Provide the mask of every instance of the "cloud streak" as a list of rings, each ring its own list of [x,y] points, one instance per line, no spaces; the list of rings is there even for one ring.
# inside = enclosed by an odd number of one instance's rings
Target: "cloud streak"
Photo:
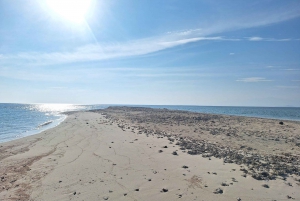
[[[268,82],[273,80],[269,80],[265,78],[261,77],[249,77],[247,78],[241,78],[235,81],[242,82],[250,83],[263,82]]]
[[[105,44],[92,44],[84,46],[77,48],[73,51],[69,52],[52,52],[48,53],[30,52],[25,52],[12,55],[0,55],[0,62],[16,62],[14,61],[24,62],[37,65],[50,64],[70,63],[77,62],[96,61],[128,57],[144,55],[187,44],[202,41],[242,41],[246,39],[234,38],[225,38],[220,36],[214,37],[199,37],[185,38],[187,34],[176,33],[176,34],[159,37],[149,38],[131,41],[125,43]],[[245,40],[254,41],[283,41],[283,39],[267,39],[256,37],[252,37]],[[230,53],[231,56],[235,53]]]
[[[287,39],[281,39],[269,38],[265,38],[254,36],[256,37],[248,37],[247,39],[250,41],[263,41],[278,42],[283,42],[295,40],[296,39],[285,38]]]
[[[30,63],[37,63],[41,64],[44,63],[48,64],[57,63],[67,63],[85,61],[96,61],[108,59],[119,58],[134,56],[144,55],[150,53],[159,51],[177,46],[199,41],[208,40],[227,40],[220,37],[206,37],[184,38],[178,36],[181,34],[177,34],[166,37],[167,36],[162,37],[148,38],[139,40],[131,41],[125,43],[105,44],[92,44],[80,47],[71,52],[52,52],[48,53],[30,52],[19,53],[14,55],[3,55],[0,57],[0,61],[13,61],[17,60],[26,61]]]

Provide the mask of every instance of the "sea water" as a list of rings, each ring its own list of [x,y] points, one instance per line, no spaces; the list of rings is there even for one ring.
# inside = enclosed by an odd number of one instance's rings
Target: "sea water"
[[[179,110],[195,112],[214,114],[219,114],[239,116],[253,117],[264,118],[284,120],[289,120],[300,121],[300,107],[255,107],[233,106],[180,106],[174,105],[170,106],[166,105],[165,106],[161,105],[161,106],[154,105],[152,106],[147,106],[145,107],[158,108],[164,108],[174,110]]]
[[[67,117],[62,112],[94,109],[100,109],[106,107],[99,105],[97,108],[96,105],[91,106],[91,105],[86,106],[82,105],[60,104],[18,104],[2,103],[0,106],[0,142],[4,142],[24,137],[35,134],[56,126],[63,121]]]
[[[63,121],[67,117],[62,112],[83,110],[102,109],[115,105],[83,105],[61,104],[16,104],[2,103],[0,106],[0,142],[5,142],[35,134],[56,126]],[[158,105],[125,105],[128,106],[132,106],[156,108],[163,108],[175,110],[180,110],[205,113],[219,114],[243,116],[253,117],[268,118],[286,120],[293,120],[300,121],[300,108],[294,107],[244,107],[210,106],[200,106]]]

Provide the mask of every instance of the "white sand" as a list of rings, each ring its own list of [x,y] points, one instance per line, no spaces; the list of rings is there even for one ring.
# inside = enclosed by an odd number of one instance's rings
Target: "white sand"
[[[287,200],[289,195],[296,200],[300,200],[300,190],[299,185],[291,176],[285,181],[279,179],[270,181],[259,181],[249,177],[243,177],[238,164],[223,164],[223,160],[213,158],[209,159],[183,153],[175,143],[171,144],[168,139],[134,133],[129,130],[123,131],[114,123],[108,122],[101,114],[89,112],[72,113],[61,125],[37,135],[6,143],[1,144],[0,160],[0,200],[87,200],[159,200],[235,200],[239,198],[243,200]],[[214,191],[219,188],[223,189],[223,194],[215,194]],[[178,156],[171,154],[177,149]],[[262,184],[268,184],[269,188],[264,188]],[[221,186],[223,181],[229,186]],[[168,192],[161,192],[166,188]],[[166,145],[169,148],[161,148]]]

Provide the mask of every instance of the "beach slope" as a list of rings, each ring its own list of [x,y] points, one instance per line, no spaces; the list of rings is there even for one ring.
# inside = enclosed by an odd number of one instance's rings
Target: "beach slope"
[[[245,164],[225,163],[223,158],[216,158],[212,156],[204,157],[200,154],[189,154],[188,149],[184,148],[183,140],[187,140],[186,136],[179,136],[180,130],[171,130],[172,125],[178,124],[178,118],[169,119],[170,123],[163,122],[164,125],[170,127],[164,129],[165,134],[152,132],[146,122],[132,110],[124,111],[118,107],[117,111],[103,110],[88,112],[79,112],[69,113],[67,119],[58,126],[40,134],[9,142],[0,145],[0,200],[116,200],[266,200],[282,200],[291,199],[300,200],[299,178],[293,173],[281,178],[260,180],[253,178],[251,174],[244,174],[249,167]],[[155,128],[155,123],[153,119],[147,123],[151,128]],[[194,141],[209,140],[197,135]],[[163,132],[157,123],[157,131]],[[181,128],[194,127],[192,124]],[[136,117],[136,122],[131,118]],[[205,125],[205,129],[211,129]],[[152,115],[157,113],[151,111]]]

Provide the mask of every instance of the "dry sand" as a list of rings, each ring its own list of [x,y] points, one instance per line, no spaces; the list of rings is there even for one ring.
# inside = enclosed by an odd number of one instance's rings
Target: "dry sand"
[[[144,114],[148,122],[145,123],[141,115],[136,116],[137,111],[126,108],[126,117],[122,116],[124,108],[112,108],[103,111],[70,113],[67,119],[58,126],[43,133],[6,143],[0,144],[0,200],[139,200],[286,200],[291,199],[300,200],[299,178],[295,173],[279,176],[272,180],[256,180],[249,174],[245,174],[245,169],[249,168],[246,164],[224,163],[223,159],[188,154],[184,147],[183,141],[192,140],[180,135],[180,129],[171,130],[171,125],[181,126],[177,119],[173,120],[168,119],[168,112],[164,111],[167,123],[157,118],[158,112],[152,121]],[[281,134],[296,138],[299,132],[299,122],[287,122],[294,128],[284,127],[287,132]],[[164,130],[168,135],[159,133],[155,134],[146,125],[153,127],[153,122],[158,121],[169,127]],[[299,156],[299,150],[294,139],[289,145],[294,147],[295,152],[291,151],[291,146],[285,152]],[[203,131],[203,139],[197,134],[193,141],[203,141],[208,135]],[[182,135],[189,135],[184,129],[197,126],[190,124],[182,127]],[[248,126],[252,128],[260,124],[249,121]],[[157,132],[162,132],[160,126],[156,124]],[[131,121],[135,115],[140,122]],[[236,146],[243,142],[242,140],[232,144]],[[219,136],[213,135],[220,144]],[[261,144],[256,148],[259,153]],[[205,123],[205,129],[211,129]],[[246,124],[243,118],[241,124]],[[156,112],[151,111],[151,116]],[[221,127],[221,122],[216,123]],[[229,127],[224,122],[223,126]],[[283,150],[284,146],[277,149]],[[252,118],[255,122],[258,119]],[[251,142],[251,147],[255,145]]]

